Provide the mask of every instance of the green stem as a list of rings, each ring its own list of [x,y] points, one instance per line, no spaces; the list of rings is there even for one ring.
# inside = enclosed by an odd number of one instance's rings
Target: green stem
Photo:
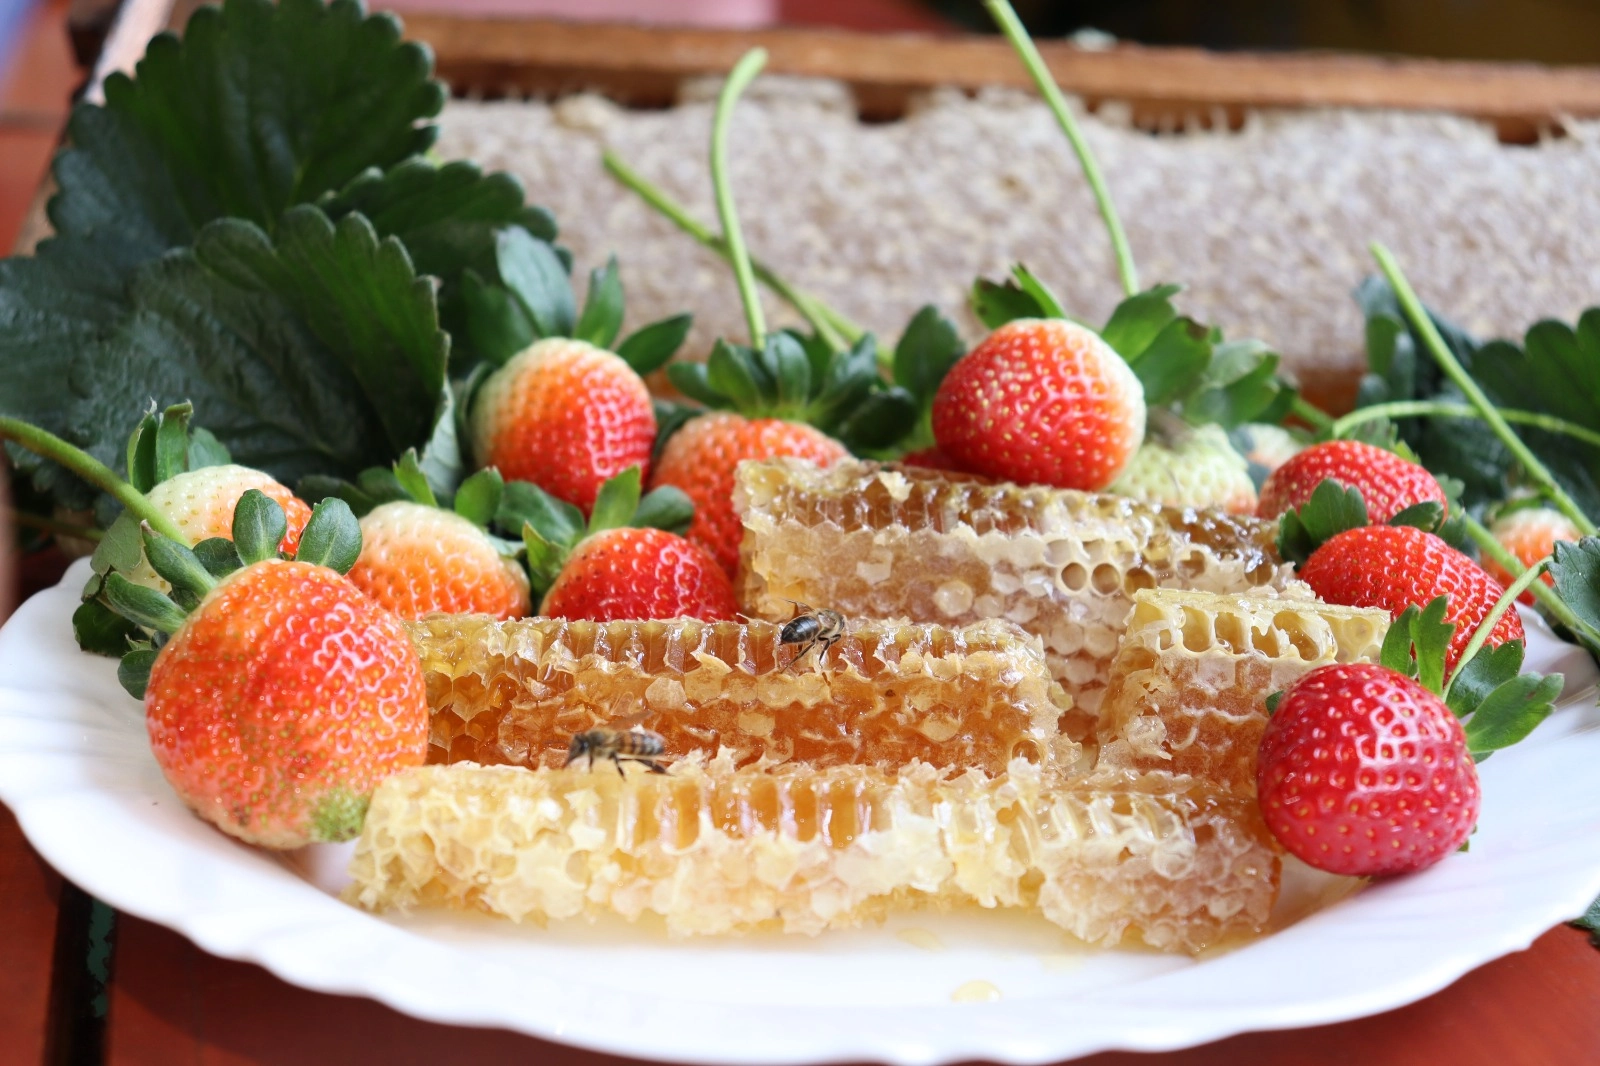
[[[767,52],[756,47],[745,54],[730,73],[718,99],[712,130],[710,167],[719,219],[744,306],[751,346],[758,350],[765,346],[766,326],[752,268],[739,223],[727,174],[727,130],[736,101],[766,64]]]
[[[1518,597],[1532,585],[1536,583],[1550,560],[1546,557],[1527,569],[1508,586],[1489,613],[1479,625],[1457,662],[1456,667],[1444,687],[1441,697],[1447,699],[1454,682],[1481,649],[1504,614],[1513,607]]]
[[[1469,515],[1464,515],[1465,528],[1483,554],[1515,577],[1523,574],[1527,568],[1495,538],[1493,534],[1476,519]],[[1536,599],[1556,621],[1576,633],[1584,633],[1600,644],[1600,633],[1584,623],[1551,587],[1540,581],[1527,586]]]
[[[1362,408],[1340,418],[1327,427],[1331,436],[1342,436],[1352,426],[1381,419],[1432,416],[1481,420],[1482,416],[1476,408],[1465,404],[1454,404],[1437,401],[1395,401]],[[1554,416],[1524,410],[1500,408],[1500,414],[1509,423],[1526,424],[1549,432],[1572,437],[1600,448],[1600,432]]]
[[[1301,395],[1296,394],[1290,409],[1290,414],[1298,416],[1315,430],[1319,432],[1325,431],[1335,424],[1334,419],[1324,411],[1312,404]]]
[[[9,440],[36,454],[61,464],[78,476],[113,496],[135,517],[150,524],[156,531],[186,546],[190,541],[164,513],[150,503],[146,497],[104,464],[89,454],[48,432],[18,419],[0,416],[0,439]]]
[[[727,242],[690,214],[688,210],[614,154],[608,150],[602,155],[602,162],[609,173],[697,243],[732,263]],[[790,284],[759,260],[752,258],[750,264],[755,277],[801,314],[816,333],[837,352],[858,341],[865,331],[808,292]]]
[[[1138,275],[1125,233],[1097,163],[1063,96],[1029,35],[1007,0],[983,0],[995,22],[1011,43],[1072,146],[1084,175],[1090,186],[1109,234],[1125,294],[1131,296],[1139,291]]]
[[[1392,287],[1413,328],[1420,334],[1430,353],[1443,371],[1462,392],[1511,453],[1557,507],[1571,519],[1585,535],[1597,535],[1596,526],[1569,496],[1542,462],[1517,436],[1505,419],[1451,352],[1388,249],[1376,241],[1371,247],[1372,253]]]
[[[98,541],[104,537],[103,531],[97,528],[62,521],[29,512],[12,510],[9,515],[15,525],[48,533],[91,541]]]

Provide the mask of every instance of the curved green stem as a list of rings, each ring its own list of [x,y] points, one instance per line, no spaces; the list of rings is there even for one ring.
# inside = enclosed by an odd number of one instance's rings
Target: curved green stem
[[[718,214],[743,303],[752,347],[760,350],[765,344],[766,326],[751,264],[739,224],[727,175],[727,130],[736,101],[766,64],[767,52],[756,47],[745,54],[730,73],[719,97],[713,123],[710,166]]]
[[[1484,556],[1488,557],[1513,576],[1521,576],[1526,570],[1519,559],[1501,545],[1491,532],[1471,515],[1464,515],[1465,528]],[[1555,620],[1575,633],[1583,633],[1600,644],[1600,635],[1582,621],[1551,587],[1540,581],[1527,586],[1535,598]]]
[[[1453,404],[1437,401],[1392,401],[1359,409],[1334,421],[1327,428],[1331,436],[1340,437],[1352,426],[1379,419],[1433,416],[1481,420],[1482,416],[1476,408],[1466,404]],[[1524,410],[1500,408],[1499,413],[1509,423],[1525,424],[1550,432],[1571,437],[1600,447],[1600,432],[1554,416]]]
[[[750,264],[755,277],[796,310],[833,350],[840,351],[859,340],[864,330],[808,292],[790,284],[758,259],[750,258]],[[722,238],[690,214],[687,209],[607,149],[602,156],[603,165],[610,174],[697,243],[731,263],[728,245]]]
[[[1551,559],[1546,557],[1524,571],[1505,590],[1494,606],[1477,628],[1458,660],[1455,668],[1445,685],[1440,697],[1447,698],[1455,681],[1470,661],[1477,655],[1504,614],[1513,607],[1518,597],[1532,585],[1536,583]]]
[[[1585,535],[1597,535],[1596,526],[1564,490],[1544,464],[1517,436],[1501,413],[1487,397],[1451,352],[1388,249],[1376,241],[1371,247],[1372,254],[1391,285],[1413,328],[1417,330],[1435,360],[1446,375],[1462,392],[1511,453],[1559,510],[1569,517]]]
[[[134,516],[150,524],[154,530],[186,546],[191,542],[166,515],[152,504],[146,497],[111,469],[89,454],[48,432],[18,419],[0,416],[0,439],[9,440],[36,454],[61,464],[78,476],[113,496]]]
[[[16,526],[33,529],[42,532],[95,542],[103,539],[104,532],[96,527],[84,526],[58,520],[29,512],[12,510],[9,514],[11,520]]]
[[[1297,416],[1318,432],[1326,430],[1335,424],[1331,416],[1307,400],[1302,396],[1296,393],[1290,409],[1290,414]]]
[[[1072,146],[1085,178],[1089,184],[1109,234],[1125,294],[1130,296],[1140,291],[1137,272],[1126,236],[1096,160],[1065,100],[1029,35],[1007,0],[984,0],[985,5],[997,25],[1011,43]]]

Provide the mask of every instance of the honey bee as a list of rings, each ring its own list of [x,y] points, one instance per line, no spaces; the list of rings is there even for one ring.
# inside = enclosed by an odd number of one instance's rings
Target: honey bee
[[[781,645],[799,645],[799,650],[784,669],[792,669],[814,646],[823,645],[817,656],[819,667],[822,658],[845,634],[845,618],[838,612],[827,609],[815,609],[798,601],[788,600],[796,609],[795,615],[781,628],[778,639]]]
[[[567,758],[563,766],[570,766],[581,758],[587,757],[591,771],[596,760],[610,759],[616,767],[619,775],[623,775],[622,762],[626,760],[647,766],[650,772],[664,774],[669,772],[656,761],[664,754],[665,742],[659,734],[643,729],[640,724],[649,714],[649,710],[642,710],[615,720],[613,725],[621,728],[597,727],[575,734],[571,740]]]

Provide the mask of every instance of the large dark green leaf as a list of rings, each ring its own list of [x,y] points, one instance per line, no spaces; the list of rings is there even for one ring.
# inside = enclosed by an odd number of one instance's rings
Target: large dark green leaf
[[[221,8],[201,7],[189,21],[182,39],[165,33],[152,40],[132,79],[116,73],[105,81],[105,110],[81,104],[70,128],[73,147],[57,164],[60,192],[52,206],[52,221],[64,235],[108,235],[139,242],[149,254],[189,242],[204,223],[225,216],[248,219],[270,230],[288,207],[337,191],[369,167],[388,167],[429,148],[437,129],[420,121],[438,114],[445,100],[444,86],[431,78],[432,58],[426,46],[401,40],[400,23],[387,13],[368,16],[355,0],[281,0],[226,0]]]
[[[89,298],[72,286],[73,268],[92,269],[93,249],[79,244],[74,262],[57,262],[72,246],[36,260],[12,260],[0,266],[0,311],[13,296],[26,296],[25,329],[0,331],[0,407],[59,433],[115,467],[123,457],[123,442],[151,398],[161,405],[187,400],[236,460],[292,482],[309,473],[352,476],[367,467],[387,464],[408,447],[426,445],[444,408],[444,370],[448,340],[438,328],[432,285],[415,274],[403,247],[394,239],[380,240],[363,217],[351,216],[334,225],[315,207],[300,206],[284,215],[275,241],[249,222],[224,218],[201,230],[194,248],[174,252],[133,271],[122,307]],[[55,380],[60,395],[34,409],[24,407],[42,380]]]

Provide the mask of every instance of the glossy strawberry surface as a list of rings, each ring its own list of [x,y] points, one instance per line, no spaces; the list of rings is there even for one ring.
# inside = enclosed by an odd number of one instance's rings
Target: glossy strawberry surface
[[[939,448],[964,470],[1021,483],[1036,483],[1092,491],[1104,489],[1123,471],[1143,438],[1147,416],[1142,385],[1124,360],[1092,330],[1065,320],[1021,319],[1002,325],[952,367],[938,389],[932,409],[932,427]]]
[[[1515,510],[1497,519],[1490,527],[1490,532],[1500,544],[1525,567],[1531,566],[1553,553],[1556,542],[1575,542],[1581,538],[1581,532],[1571,520],[1559,512],[1545,506]],[[1492,560],[1486,558],[1484,564],[1486,570],[1500,583],[1509,584],[1514,580],[1511,574]],[[1533,594],[1525,591],[1519,598],[1519,603],[1534,604]],[[1539,579],[1553,586],[1553,577],[1547,572]]]
[[[769,418],[752,419],[733,413],[717,412],[695,417],[673,435],[662,452],[653,484],[674,486],[689,496],[696,508],[687,537],[710,552],[730,577],[736,575],[743,529],[732,503],[736,467],[741,461],[786,456],[808,459],[825,467],[849,455],[844,446],[810,425]]]
[[[1298,573],[1324,601],[1349,606],[1383,608],[1397,618],[1410,605],[1424,607],[1441,594],[1450,598],[1444,620],[1455,626],[1446,657],[1447,669],[1452,669],[1473,633],[1505,591],[1482,567],[1435,535],[1413,527],[1368,526],[1339,533],[1316,549]],[[1488,646],[1526,638],[1516,610],[1507,611],[1489,634]]]
[[[557,618],[603,620],[693,617],[705,620],[732,619],[738,608],[730,579],[714,558],[701,547],[681,537],[659,529],[625,527],[602,531],[581,542],[573,551],[546,595],[540,613]]]
[[[421,666],[400,622],[333,570],[305,563],[268,560],[236,572],[208,594],[155,659],[146,694],[146,721],[155,758],[171,786],[201,817],[241,840],[268,847],[287,848],[354,837],[374,786],[391,772],[423,763],[427,745],[428,717]]]
[[[435,612],[488,614],[504,619],[527,616],[531,608],[527,574],[516,560],[504,557],[485,531],[460,515],[428,505],[401,501],[380,505],[361,519],[362,550],[348,578],[382,607],[410,620]]]
[[[1432,865],[1462,846],[1476,824],[1482,797],[1461,724],[1441,699],[1412,679],[1375,663],[1325,665],[1305,675],[1286,692],[1263,735],[1256,776],[1262,815],[1277,839],[1293,854],[1318,869],[1349,876],[1380,876],[1409,872]]]
[[[1380,447],[1353,440],[1331,440],[1307,447],[1276,468],[1262,486],[1257,515],[1271,520],[1306,503],[1322,480],[1330,479],[1361,492],[1371,522],[1383,524],[1414,503],[1431,502],[1448,505],[1444,490],[1428,470]]]
[[[527,480],[588,513],[602,482],[634,465],[647,475],[657,427],[650,397],[643,381],[619,356],[581,341],[554,337],[532,345],[486,379],[473,400],[471,431],[473,451],[480,465],[497,467],[506,480]]]

